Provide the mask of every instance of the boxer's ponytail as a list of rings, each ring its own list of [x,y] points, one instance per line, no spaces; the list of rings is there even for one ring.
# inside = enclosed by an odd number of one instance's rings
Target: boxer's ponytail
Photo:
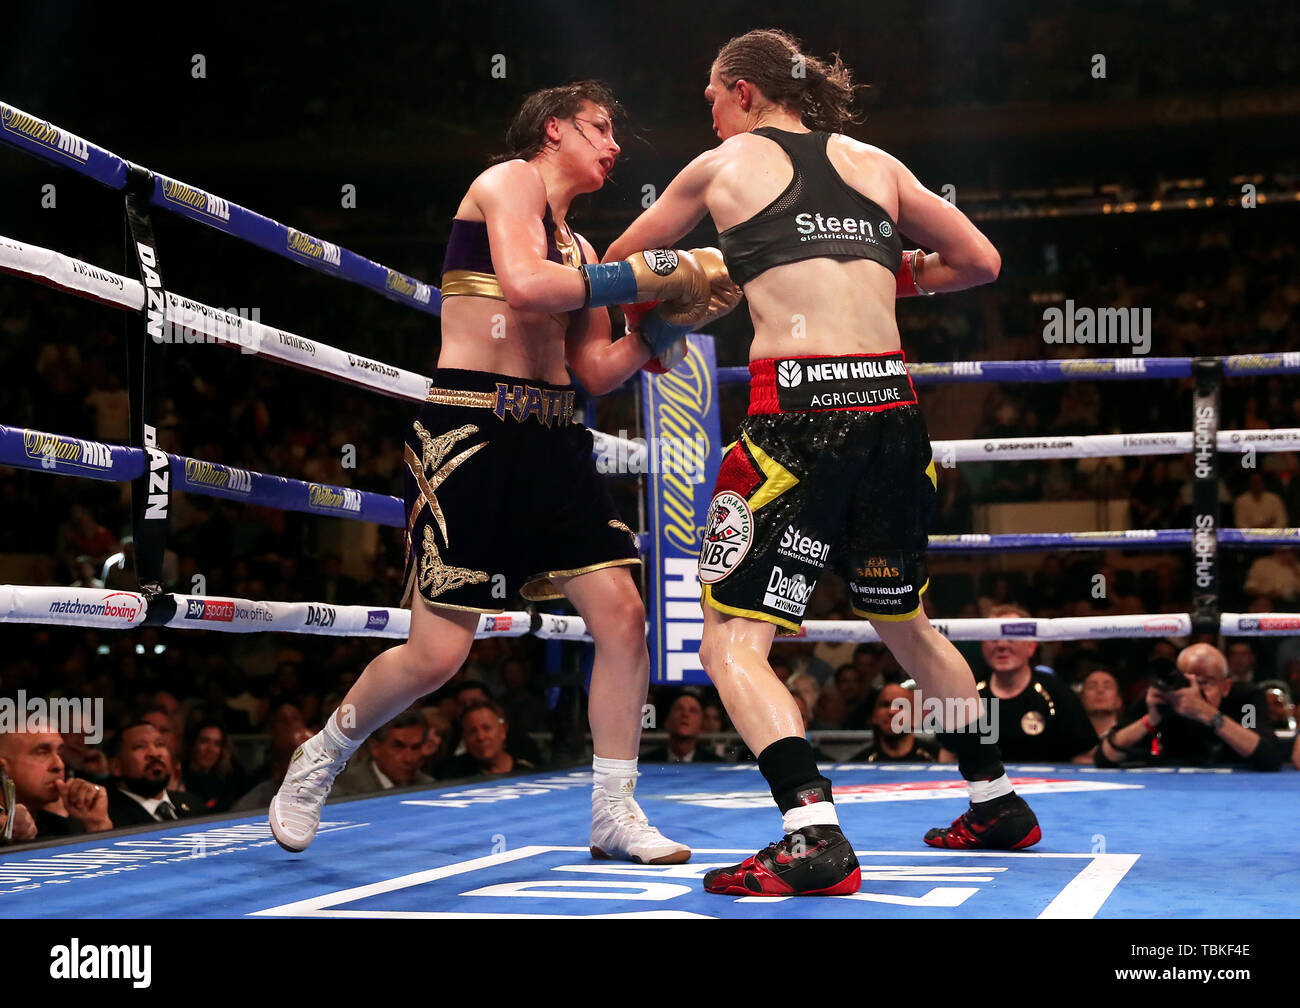
[[[779,29],[761,29],[732,39],[722,47],[715,60],[718,73],[729,88],[742,78],[754,85],[770,101],[796,112],[810,129],[841,133],[847,125],[862,120],[852,111],[858,85],[853,84],[852,72],[836,52],[829,63],[804,53],[798,40]]]

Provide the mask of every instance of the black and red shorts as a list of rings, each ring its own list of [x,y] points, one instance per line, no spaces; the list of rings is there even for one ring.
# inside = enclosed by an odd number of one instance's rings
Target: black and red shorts
[[[774,622],[782,633],[797,633],[820,574],[829,564],[848,580],[854,612],[873,619],[904,620],[915,617],[928,584],[925,555],[936,498],[936,477],[926,426],[901,352],[874,355],[753,360],[749,414],[722,462],[710,508],[699,563],[704,602],[720,612]]]
[[[482,612],[501,612],[517,592],[530,602],[563,597],[551,578],[574,576],[602,568],[640,563],[635,534],[619,518],[603,477],[596,471],[591,431],[574,422],[574,390],[514,377],[460,369],[436,369],[428,397],[406,435],[404,457],[407,554],[402,606],[410,605],[416,592],[431,606]]]

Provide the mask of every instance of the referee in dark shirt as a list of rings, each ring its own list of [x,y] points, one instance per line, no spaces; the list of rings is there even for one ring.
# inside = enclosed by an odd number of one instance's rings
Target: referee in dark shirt
[[[983,655],[990,674],[977,683],[978,693],[989,705],[987,719],[1006,762],[1048,763],[1057,762],[1091,763],[1098,738],[1080,700],[1073,691],[1054,675],[1037,671],[1029,664],[1038,647],[1037,641],[1014,635],[1014,631],[1030,626],[1019,621],[1031,618],[1027,611],[1015,606],[995,606],[989,613],[991,618],[1003,618],[1006,638],[982,642]],[[940,755],[941,762],[956,762],[952,754],[943,749]]]

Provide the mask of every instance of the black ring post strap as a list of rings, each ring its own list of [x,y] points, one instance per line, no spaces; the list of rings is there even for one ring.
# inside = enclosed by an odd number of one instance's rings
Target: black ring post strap
[[[146,292],[141,314],[128,316],[126,335],[130,413],[130,444],[144,450],[148,464],[142,475],[132,481],[131,488],[135,565],[141,592],[148,598],[161,593],[163,557],[168,541],[171,475],[168,455],[157,442],[157,400],[161,387],[158,354],[148,352],[152,336],[163,342],[166,324],[165,295],[148,206],[154,187],[154,173],[129,164],[125,200],[128,241],[127,264],[133,263]]]

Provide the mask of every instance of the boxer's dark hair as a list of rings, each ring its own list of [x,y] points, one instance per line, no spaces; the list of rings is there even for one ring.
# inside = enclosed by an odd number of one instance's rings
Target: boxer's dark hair
[[[810,129],[840,133],[846,125],[862,120],[852,109],[858,85],[854,84],[851,71],[836,52],[829,63],[802,52],[799,40],[779,29],[761,29],[733,38],[722,47],[714,62],[725,85],[730,89],[742,79],[757,87],[768,100],[798,113]]]
[[[585,80],[536,91],[527,95],[506,134],[507,150],[493,159],[493,164],[514,159],[528,160],[537,156],[550,142],[546,132],[546,124],[553,117],[563,120],[572,118],[579,112],[584,101],[600,106],[607,112],[613,122],[621,120],[626,112],[606,84],[597,80]]]

